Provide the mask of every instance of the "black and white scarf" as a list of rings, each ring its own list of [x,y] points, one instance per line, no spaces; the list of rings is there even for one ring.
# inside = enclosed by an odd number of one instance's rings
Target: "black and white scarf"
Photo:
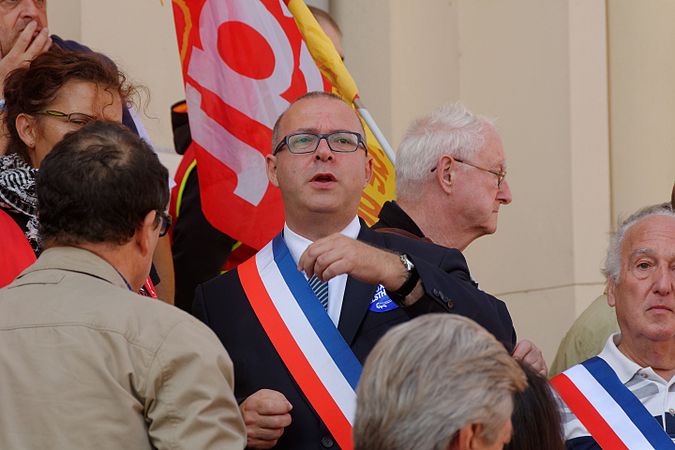
[[[10,211],[20,213],[28,217],[27,227],[23,230],[36,255],[40,253],[40,244],[38,232],[37,207],[37,199],[35,183],[38,169],[31,167],[16,153],[0,157],[0,207]]]

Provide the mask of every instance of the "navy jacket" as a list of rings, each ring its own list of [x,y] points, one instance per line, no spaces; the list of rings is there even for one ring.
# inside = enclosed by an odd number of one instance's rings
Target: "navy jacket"
[[[447,312],[460,314],[473,319],[488,329],[511,349],[516,338],[509,314],[503,302],[479,290],[471,280],[463,255],[458,251],[388,233],[377,233],[363,225],[358,239],[377,247],[408,254],[419,272],[426,294],[410,308],[398,308],[384,312],[372,312],[369,307],[377,287],[349,277],[346,286],[338,329],[362,364],[374,345],[387,330],[418,315],[431,312]],[[234,361],[235,377],[235,394],[240,402],[262,388],[282,392],[293,406],[291,413],[292,421],[277,444],[276,449],[310,450],[326,448],[339,448],[292,378],[264,331],[244,294],[237,271],[234,270],[197,287],[192,313],[214,330]]]

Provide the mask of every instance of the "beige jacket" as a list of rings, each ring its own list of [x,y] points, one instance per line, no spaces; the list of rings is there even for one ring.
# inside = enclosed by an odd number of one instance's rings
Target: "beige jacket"
[[[232,362],[216,336],[203,324],[175,307],[130,292],[120,274],[104,260],[85,250],[69,247],[48,249],[9,286],[0,290],[0,449],[243,449],[246,443],[245,430],[233,392],[234,384]]]

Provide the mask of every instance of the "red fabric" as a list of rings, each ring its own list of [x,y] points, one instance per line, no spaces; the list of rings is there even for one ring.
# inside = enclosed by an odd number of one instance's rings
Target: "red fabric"
[[[36,259],[35,255],[29,243],[21,229],[7,213],[0,209],[0,287],[3,287],[10,283],[25,269],[33,263]]]
[[[280,191],[268,182],[265,170],[265,156],[271,152],[271,137],[274,121],[290,102],[309,91],[324,90],[329,86],[312,60],[295,22],[283,3],[276,0],[227,0],[188,0],[173,3],[175,23],[185,82],[193,149],[199,170],[200,194],[204,215],[216,229],[254,249],[259,249],[276,235],[284,222]]]
[[[621,450],[629,450],[604,419],[587,399],[564,373],[556,376],[550,382],[555,389],[568,406],[590,433],[602,449]]]
[[[241,245],[233,249],[228,258],[222,270],[224,272],[231,270],[239,266],[239,265],[255,255],[258,251],[241,243]]]

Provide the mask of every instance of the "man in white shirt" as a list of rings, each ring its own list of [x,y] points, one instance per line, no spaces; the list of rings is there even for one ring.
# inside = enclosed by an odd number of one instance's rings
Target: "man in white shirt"
[[[668,203],[642,209],[621,223],[610,243],[605,268],[608,304],[616,309],[620,332],[611,336],[602,352],[598,356],[567,370],[551,381],[565,402],[562,411],[568,449],[617,448],[619,441],[629,449],[674,448],[671,441],[675,440],[675,213]]]

